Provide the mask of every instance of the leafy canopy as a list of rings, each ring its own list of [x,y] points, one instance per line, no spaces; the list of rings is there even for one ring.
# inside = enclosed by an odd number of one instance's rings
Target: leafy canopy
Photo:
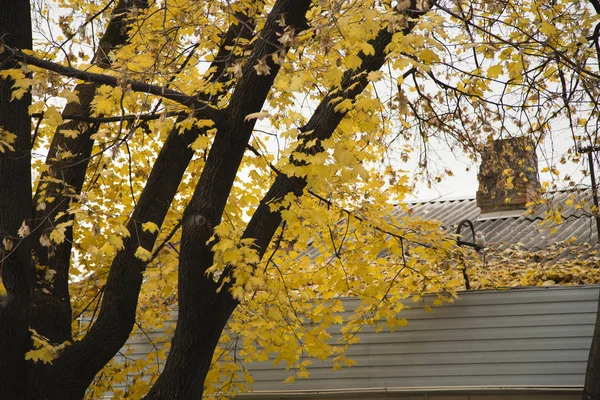
[[[463,288],[462,267],[480,265],[475,254],[462,248],[434,222],[399,215],[395,207],[413,192],[416,181],[433,183],[453,174],[452,167],[436,165],[435,150],[464,153],[476,161],[485,144],[498,137],[529,136],[542,148],[549,141],[562,140],[564,152],[546,162],[554,184],[575,179],[559,172],[560,164],[581,162],[578,146],[597,144],[599,63],[597,3],[569,0],[542,2],[511,0],[500,1],[314,0],[306,14],[306,26],[291,28],[283,15],[277,21],[282,28],[270,53],[252,59],[274,1],[152,1],[112,12],[115,1],[46,0],[33,2],[34,50],[1,47],[21,62],[16,68],[0,70],[0,78],[12,80],[14,100],[31,93],[33,175],[36,213],[48,218],[23,222],[23,229],[3,238],[4,253],[35,230],[36,268],[39,289],[52,293],[57,276],[49,261],[67,241],[70,246],[68,280],[73,317],[73,343],[84,337],[97,312],[116,253],[130,251],[145,267],[136,316],[136,334],[165,329],[165,318],[178,303],[177,279],[184,244],[181,227],[199,179],[212,173],[210,153],[224,122],[233,115],[236,89],[249,77],[274,77],[263,108],[243,116],[245,123],[255,124],[222,213],[207,239],[212,259],[202,275],[240,302],[214,356],[205,385],[207,395],[243,389],[251,380],[240,361],[265,360],[269,352],[278,352],[277,361],[294,368],[290,380],[307,377],[310,358],[333,359],[334,370],[354,363],[343,354],[363,325],[383,321],[390,329],[405,325],[400,300],[437,292],[439,304]],[[187,138],[192,154],[163,220],[139,220],[136,232],[127,227],[170,134]],[[108,363],[87,393],[92,398],[129,378],[128,396],[136,398],[147,392],[157,374],[157,360],[164,360],[169,347],[160,345],[146,359]],[[282,218],[276,233],[258,250],[257,238],[244,234],[261,203]],[[477,286],[484,287],[541,282],[529,264],[521,276],[478,270]],[[47,342],[39,331],[32,330],[34,347],[26,356],[34,361],[52,363],[66,345]],[[301,188],[264,201],[267,192],[281,176],[301,180]],[[70,106],[82,103],[82,82],[96,82],[87,113],[69,113]],[[363,303],[345,322],[341,315],[343,296],[357,296]],[[329,345],[326,327],[344,322],[345,343]],[[14,152],[15,134],[0,128],[0,153]],[[83,183],[72,183],[60,171],[85,167]],[[98,40],[105,31],[128,39],[113,48]],[[94,144],[85,158],[72,144],[86,135]],[[126,248],[142,234],[157,235],[152,242]],[[106,29],[114,18],[126,18],[126,24],[115,32]],[[222,46],[233,26],[234,35]]]

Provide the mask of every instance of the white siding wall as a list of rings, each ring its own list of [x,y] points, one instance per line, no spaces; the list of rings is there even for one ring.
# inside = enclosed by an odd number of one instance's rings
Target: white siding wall
[[[330,363],[315,362],[309,369],[311,378],[284,385],[283,380],[291,374],[281,366],[274,366],[271,361],[249,364],[255,380],[253,394],[237,396],[238,398],[291,399],[297,398],[392,399],[466,400],[577,399],[584,380],[584,374],[595,320],[599,291],[598,286],[519,289],[500,291],[463,292],[455,303],[433,308],[429,313],[418,307],[402,311],[409,325],[394,332],[374,332],[368,329],[360,334],[361,341],[350,349],[349,356],[357,362],[356,366],[333,372]],[[135,349],[135,357],[152,357],[152,346],[142,337],[130,341],[129,345]],[[355,307],[356,302],[350,299],[344,302],[347,308]]]
[[[540,288],[497,291],[463,292],[455,303],[435,308],[429,313],[418,307],[403,311],[409,322],[408,326],[393,332],[380,332],[366,331],[360,335],[361,341],[350,350],[350,356],[359,364],[333,373],[329,363],[315,363],[310,367],[311,377],[307,380],[299,380],[292,384],[280,383],[290,374],[268,362],[250,365],[255,380],[254,389],[255,393],[310,391],[363,391],[376,392],[405,391],[441,387],[449,389],[462,387],[499,388],[529,387],[542,388],[582,388],[584,375],[598,303],[598,287],[578,287],[574,288]]]

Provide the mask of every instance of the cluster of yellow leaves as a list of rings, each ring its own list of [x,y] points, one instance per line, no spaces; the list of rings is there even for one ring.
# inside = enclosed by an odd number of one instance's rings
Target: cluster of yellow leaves
[[[50,363],[55,359],[62,350],[70,344],[70,342],[66,341],[58,345],[54,345],[49,342],[47,338],[39,334],[33,329],[29,329],[33,345],[32,349],[25,353],[25,360],[31,360],[35,362]]]
[[[588,243],[578,244],[570,241],[552,243],[548,248],[531,250],[518,245],[506,247],[496,246],[485,250],[485,255],[475,256],[469,263],[468,272],[474,289],[493,289],[507,287],[532,286],[576,285],[595,284],[600,283],[600,252]]]
[[[345,355],[349,345],[358,339],[357,333],[365,326],[377,325],[377,329],[395,329],[408,323],[401,313],[403,307],[400,301],[412,297],[414,293],[444,293],[434,304],[439,305],[443,299],[448,301],[463,282],[457,279],[447,279],[439,272],[452,268],[447,261],[453,258],[454,241],[440,233],[438,224],[423,221],[397,220],[388,213],[388,218],[376,219],[375,210],[367,204],[362,205],[361,215],[374,216],[368,222],[356,220],[352,215],[343,219],[339,209],[319,208],[319,213],[312,212],[319,206],[319,200],[309,198],[293,199],[294,207],[282,213],[287,224],[281,231],[271,251],[259,265],[261,285],[248,285],[236,282],[233,290],[245,293],[241,305],[230,322],[228,332],[221,340],[221,357],[228,353],[229,368],[235,370],[241,381],[246,363],[265,361],[273,355],[275,364],[283,364],[289,371],[287,382],[310,377],[308,369],[313,360],[330,360],[334,369],[354,365],[353,361]],[[382,232],[374,233],[374,226],[395,226],[404,225],[402,239],[392,237]],[[222,396],[239,389],[234,385],[223,386],[223,380],[208,384]],[[353,312],[346,312],[343,299],[354,296],[360,304]],[[340,342],[334,340],[331,334],[332,325],[343,326]],[[427,238],[421,243],[412,242],[417,238]],[[459,276],[458,268],[453,275]]]

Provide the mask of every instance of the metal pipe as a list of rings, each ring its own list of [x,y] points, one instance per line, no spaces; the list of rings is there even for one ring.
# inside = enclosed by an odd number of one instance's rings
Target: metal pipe
[[[595,215],[597,230],[597,239],[600,243],[600,209],[597,191],[597,188],[595,174],[595,170],[593,160],[593,153],[600,151],[600,146],[588,146],[584,148],[580,148],[580,153],[588,153],[588,159],[590,172],[591,182],[593,201],[596,208],[596,215]]]

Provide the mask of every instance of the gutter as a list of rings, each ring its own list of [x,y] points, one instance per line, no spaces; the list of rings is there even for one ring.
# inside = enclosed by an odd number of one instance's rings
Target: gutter
[[[367,395],[369,397],[386,397],[390,394],[424,395],[431,394],[498,394],[502,393],[511,394],[541,394],[545,393],[552,394],[580,394],[584,388],[578,385],[576,386],[443,386],[421,387],[373,387],[346,389],[326,389],[304,390],[262,390],[249,393],[238,394],[234,399],[266,399],[313,398],[315,397],[337,399],[335,398],[345,399],[351,396]]]

